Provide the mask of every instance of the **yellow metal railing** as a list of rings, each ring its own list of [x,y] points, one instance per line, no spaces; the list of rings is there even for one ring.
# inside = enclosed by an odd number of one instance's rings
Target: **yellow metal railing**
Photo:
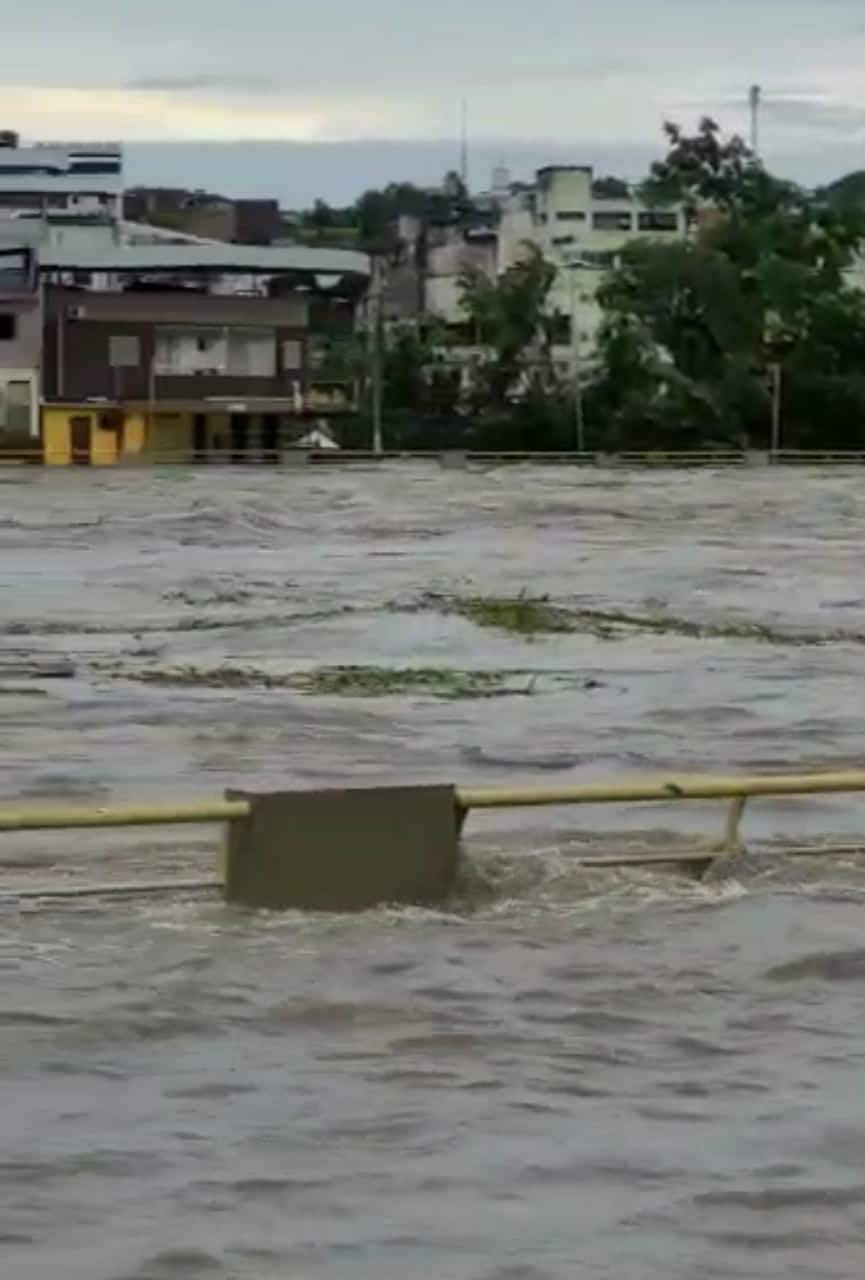
[[[457,787],[454,793],[460,811],[536,807],[721,800],[731,800],[740,818],[748,799],[760,797],[784,797],[865,792],[865,770],[785,775],[699,776],[592,783],[568,787],[474,788]],[[251,807],[249,801],[224,799],[181,804],[159,805],[54,807],[50,806],[0,807],[0,832],[57,829],[127,827],[155,825],[185,825],[237,821],[250,817]]]
[[[480,809],[636,802],[667,802],[679,800],[705,800],[776,796],[794,796],[865,791],[865,770],[798,775],[701,776],[628,782],[608,782],[557,788],[485,789],[457,789],[458,801],[464,809]]]
[[[234,821],[249,817],[250,803],[242,801],[213,801],[182,805],[152,805],[97,807],[92,806],[74,807],[29,806],[25,808],[0,808],[0,832],[60,829],[86,829],[165,825],[187,825]]]
[[[575,858],[575,866],[602,868],[678,865],[700,872],[745,852],[739,831],[748,800],[761,797],[795,797],[865,792],[865,771],[839,771],[805,774],[680,777],[592,783],[571,787],[451,788],[459,830],[468,812],[526,807],[726,800],[730,801],[723,837],[697,847],[627,848],[615,853],[588,853]],[[138,827],[159,825],[251,822],[239,858],[272,859],[275,848],[279,856],[268,864],[278,878],[283,840],[282,827],[256,833],[260,805],[285,804],[285,792],[271,796],[231,797],[189,803],[59,807],[48,806],[0,807],[0,832]],[[0,900],[12,898],[115,896],[204,889],[229,888],[228,879],[162,883],[71,885],[62,881],[50,886],[0,889]],[[391,788],[368,788],[363,793],[379,801],[368,806],[372,822],[383,831],[391,827]],[[864,853],[863,845],[792,847],[778,849],[785,856],[826,856]],[[305,805],[312,799],[328,813],[353,791],[287,793]],[[303,865],[306,816],[299,827],[289,826],[284,839]],[[442,842],[438,856],[456,861],[456,836],[446,821],[439,832]],[[330,837],[339,842],[338,854],[344,856],[343,840],[350,840],[350,827],[336,823]],[[426,858],[430,853],[421,840],[416,851],[408,840],[405,858]],[[448,787],[409,789],[448,795]],[[402,810],[401,823],[411,825],[411,807]]]

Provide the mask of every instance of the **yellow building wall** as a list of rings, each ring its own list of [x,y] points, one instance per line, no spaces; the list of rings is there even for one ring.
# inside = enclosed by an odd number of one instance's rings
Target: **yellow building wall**
[[[114,465],[117,461],[118,453],[118,432],[114,430],[106,430],[101,428],[99,424],[99,415],[93,415],[91,422],[91,465],[98,466]]]
[[[44,462],[48,465],[69,465],[71,461],[71,435],[69,423],[70,413],[65,409],[44,408],[42,412],[42,437]]]
[[[112,429],[103,429],[100,424],[100,413],[93,410],[91,406],[67,406],[44,407],[42,413],[42,435],[43,457],[47,465],[70,465],[73,461],[72,438],[72,419],[85,418],[89,424],[90,465],[98,466],[113,465],[118,459],[118,432]]]
[[[169,462],[184,458],[190,455],[192,448],[192,415],[188,413],[169,414],[156,412],[150,418],[146,433],[146,454],[151,455],[154,462],[162,460]]]
[[[128,413],[125,418],[123,434],[122,451],[123,455],[137,455],[142,453],[146,447],[147,427],[147,416],[143,413]]]
[[[49,465],[69,465],[73,462],[71,420],[75,418],[87,418],[90,424],[90,463],[96,466],[114,465],[121,457],[136,457],[156,463],[191,459],[193,448],[193,415],[189,413],[150,413],[135,411],[126,413],[121,431],[100,427],[101,411],[95,411],[91,406],[45,406],[42,411],[42,444],[44,462]],[[220,447],[224,450],[230,448],[229,414],[225,413],[208,414],[206,441],[209,449]]]

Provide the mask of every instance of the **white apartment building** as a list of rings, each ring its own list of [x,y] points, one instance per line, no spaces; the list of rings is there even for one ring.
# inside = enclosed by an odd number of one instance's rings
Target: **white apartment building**
[[[488,246],[488,268],[499,275],[518,261],[528,243],[536,246],[557,271],[550,297],[550,311],[570,320],[580,343],[574,354],[588,359],[595,344],[602,316],[596,294],[606,272],[613,268],[626,243],[641,239],[670,240],[687,235],[686,215],[681,208],[649,208],[629,186],[618,190],[597,186],[591,166],[549,166],[538,171],[532,185],[511,184],[507,173],[497,171],[492,192],[483,199],[496,205],[498,216],[492,252]],[[459,303],[458,274],[465,265],[479,263],[478,244],[457,230],[447,245],[430,253],[429,269],[433,287],[428,290],[428,309],[451,324],[464,320]],[[573,359],[567,346],[556,352],[556,359],[567,363]]]
[[[602,315],[595,296],[606,271],[614,267],[624,246],[632,240],[683,238],[687,233],[686,215],[682,209],[657,209],[647,206],[631,188],[619,194],[598,195],[591,166],[552,166],[539,170],[532,188],[511,193],[503,203],[499,233],[498,271],[502,272],[518,260],[523,244],[527,241],[537,246],[558,271],[550,295],[550,310],[575,319],[580,351],[589,354],[595,342]]]

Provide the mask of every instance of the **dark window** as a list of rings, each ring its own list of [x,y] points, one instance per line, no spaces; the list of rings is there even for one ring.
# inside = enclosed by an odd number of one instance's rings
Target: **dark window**
[[[58,176],[62,173],[59,169],[41,165],[11,164],[0,164],[0,175],[5,176],[33,176],[37,175],[46,176]]]
[[[75,161],[70,164],[69,173],[83,175],[97,175],[120,174],[122,168],[118,162],[106,161]]]
[[[576,241],[574,235],[566,235],[552,238],[552,244],[555,246],[562,246],[572,244]]]
[[[678,214],[674,211],[652,210],[639,213],[639,231],[644,232],[676,232],[679,228]]]
[[[632,217],[630,211],[598,211],[593,214],[593,226],[595,230],[606,231],[632,231]]]
[[[557,217],[559,221],[582,222],[586,222],[586,214],[584,211],[572,210],[563,210],[558,212]]]
[[[16,336],[17,327],[16,316],[10,313],[0,313],[0,341],[13,341]]]

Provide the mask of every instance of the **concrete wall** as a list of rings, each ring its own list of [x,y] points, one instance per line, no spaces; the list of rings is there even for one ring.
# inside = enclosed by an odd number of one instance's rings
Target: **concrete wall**
[[[38,369],[41,362],[42,340],[42,313],[37,295],[19,299],[5,295],[0,298],[0,315],[11,315],[14,319],[16,333],[13,339],[0,340],[0,369]]]
[[[427,258],[426,311],[452,324],[463,323],[466,319],[460,300],[461,294],[459,283],[462,272],[467,269],[478,270],[490,276],[495,275],[497,264],[497,241],[494,235],[473,238],[458,229],[446,229],[437,243],[430,245]]]

